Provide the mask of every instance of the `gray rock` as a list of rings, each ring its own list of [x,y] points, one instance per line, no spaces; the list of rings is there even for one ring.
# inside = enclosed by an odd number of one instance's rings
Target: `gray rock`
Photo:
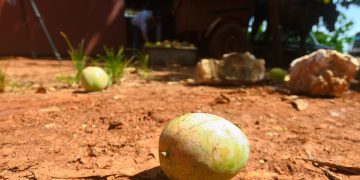
[[[265,60],[261,59],[256,59],[254,55],[253,55],[248,52],[241,54],[237,53],[233,53],[225,54],[221,60],[211,59],[203,59],[197,63],[195,77],[195,81],[198,83],[217,84],[242,83],[253,83],[259,81],[263,79],[265,74]]]

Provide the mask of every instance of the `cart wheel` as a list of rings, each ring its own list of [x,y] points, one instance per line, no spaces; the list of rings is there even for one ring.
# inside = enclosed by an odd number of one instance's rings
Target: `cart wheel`
[[[245,28],[239,24],[235,23],[229,23],[221,25],[219,28],[218,27],[215,31],[211,36],[210,39],[208,46],[208,50],[211,56],[216,57],[221,57],[223,54],[231,52],[241,52],[245,51],[248,47],[247,38],[246,40]]]

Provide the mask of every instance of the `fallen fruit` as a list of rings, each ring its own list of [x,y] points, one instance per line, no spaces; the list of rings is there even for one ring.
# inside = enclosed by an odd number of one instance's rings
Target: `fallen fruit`
[[[155,46],[160,47],[162,46],[162,42],[157,41],[155,44]]]
[[[213,180],[220,179],[229,179],[236,175],[240,169],[244,167],[249,157],[250,147],[247,137],[240,129],[229,121],[214,115],[203,113],[191,113],[176,118],[170,121],[161,133],[159,143],[159,156],[161,168],[170,179],[188,180],[197,179],[209,179]]]
[[[150,42],[145,42],[144,46],[147,47],[153,47],[153,44]]]
[[[167,48],[172,48],[171,44],[165,44],[164,47]]]
[[[287,76],[287,71],[281,68],[272,68],[269,72],[269,78],[275,80],[284,81],[286,74]]]
[[[83,88],[87,91],[99,91],[105,88],[106,88],[109,83],[109,77],[108,75],[102,68],[94,66],[88,66],[82,70],[80,77],[80,81]]]

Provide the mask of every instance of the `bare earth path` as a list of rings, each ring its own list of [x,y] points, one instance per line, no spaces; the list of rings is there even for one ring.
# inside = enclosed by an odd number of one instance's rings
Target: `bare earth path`
[[[59,65],[55,60],[39,60],[15,59],[13,60],[1,60],[0,65],[6,65],[11,87],[4,93],[0,94],[0,178],[19,179],[50,179],[55,178],[66,179],[165,179],[159,167],[157,151],[159,135],[166,122],[180,115],[191,112],[203,112],[215,114],[228,119],[240,127],[247,135],[251,144],[251,157],[246,167],[234,179],[328,179],[324,171],[310,163],[302,160],[311,157],[320,160],[346,166],[360,167],[360,92],[352,89],[342,97],[333,99],[313,98],[302,96],[293,96],[277,92],[275,86],[264,85],[229,87],[186,86],[181,81],[191,76],[191,69],[173,68],[173,73],[164,69],[154,70],[152,80],[146,82],[134,74],[126,74],[123,83],[98,93],[76,93],[77,87],[68,87],[56,80],[56,76],[74,73],[70,60]],[[301,99],[310,105],[305,110],[299,111],[291,103],[293,98]],[[333,172],[334,176],[345,179],[360,179],[360,176],[349,176]],[[39,87],[44,87],[47,93],[35,93]],[[358,90],[359,84],[354,84]]]

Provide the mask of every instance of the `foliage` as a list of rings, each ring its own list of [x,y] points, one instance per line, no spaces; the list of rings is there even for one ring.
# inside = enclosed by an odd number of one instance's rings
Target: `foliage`
[[[76,77],[75,77],[68,75],[58,75],[60,76],[56,76],[55,80],[61,82],[65,83],[66,85],[71,86],[75,84],[76,84],[77,80],[76,82]]]
[[[74,64],[77,71],[76,76],[75,75],[76,82],[79,82],[80,78],[81,71],[86,67],[86,64],[89,59],[84,50],[84,40],[81,41],[76,48],[73,47],[69,39],[65,33],[61,32],[59,33],[62,35],[66,42],[69,48],[68,50],[68,54],[69,54]]]
[[[319,30],[319,28],[315,31],[313,33],[320,44],[326,45],[332,47],[334,47],[337,51],[342,52],[344,52],[344,46],[345,44],[349,44],[352,42],[353,38],[348,35],[347,33],[351,28],[353,24],[353,22],[346,19],[346,16],[342,13],[340,13],[340,15],[337,22],[338,22],[338,26],[335,30],[335,31],[330,33]]]
[[[265,33],[267,29],[268,24],[266,23],[268,22],[265,21],[261,22],[261,23],[257,31],[255,38],[256,41],[260,41],[265,39]],[[252,32],[247,33],[249,34]]]
[[[124,54],[124,50],[123,48],[119,48],[117,52],[112,48],[110,48],[104,47],[105,53],[105,55],[101,56],[100,54],[99,57],[100,58],[105,61],[104,68],[105,70],[108,74],[110,78],[110,84],[119,82],[120,78],[123,76],[124,70],[124,69],[130,65],[130,61],[125,58]]]
[[[335,3],[338,4],[339,4],[347,8],[348,7],[351,5],[353,5],[360,6],[360,0],[336,0]]]
[[[0,67],[0,92],[3,92],[5,88],[6,84],[6,73],[4,69]]]
[[[10,81],[8,82],[7,82],[6,86],[11,90],[9,91],[16,89],[23,89],[30,88],[31,86],[30,84],[26,84],[19,82],[14,81]]]
[[[139,50],[135,49],[134,52],[134,54],[137,59],[139,63],[140,75],[144,77],[145,78],[147,78],[149,74],[150,70],[149,69],[149,55]]]

